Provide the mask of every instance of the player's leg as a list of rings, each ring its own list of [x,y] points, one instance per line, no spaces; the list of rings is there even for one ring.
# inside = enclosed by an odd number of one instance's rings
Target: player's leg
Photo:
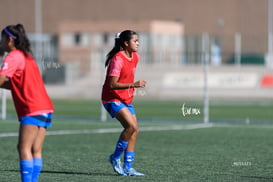
[[[128,108],[124,107],[114,114],[116,115],[115,116],[120,122],[124,128],[124,129],[121,134],[118,141],[117,142],[114,152],[110,155],[109,160],[111,163],[113,167],[114,171],[121,175],[124,175],[123,166],[122,168],[120,159],[122,154],[126,149],[129,141],[133,132],[134,132],[134,128],[132,128],[128,122],[133,122],[133,119],[131,114]]]
[[[128,108],[123,108],[117,113],[116,113],[115,117],[119,120],[124,129],[120,136],[121,139],[128,142],[127,150],[134,150],[136,141],[136,138],[138,134],[138,124],[135,119],[135,115],[132,115]]]
[[[20,164],[21,178],[23,182],[27,182],[32,181],[33,165],[32,147],[38,133],[38,127],[33,125],[27,125],[21,124],[20,127],[19,132],[18,147],[18,151],[20,160]]]
[[[132,116],[134,121],[134,125],[138,126],[137,127],[136,132],[133,133],[129,141],[128,146],[125,152],[124,157],[124,172],[129,176],[144,176],[144,174],[137,171],[133,168],[133,166],[135,155],[134,151],[137,139],[138,134],[139,132],[137,118],[134,112]]]
[[[39,127],[39,130],[36,138],[32,147],[33,161],[33,169],[32,182],[38,181],[39,176],[42,169],[43,160],[42,159],[42,148],[43,144],[46,134],[46,128],[42,127]]]

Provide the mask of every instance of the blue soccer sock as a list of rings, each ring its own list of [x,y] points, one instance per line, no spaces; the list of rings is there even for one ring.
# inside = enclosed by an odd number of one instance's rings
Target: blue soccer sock
[[[33,161],[33,169],[32,182],[37,182],[39,178],[40,173],[42,169],[42,166],[43,162],[42,158],[34,158]]]
[[[134,151],[126,151],[124,157],[124,167],[125,169],[129,169],[133,167],[132,166],[134,161]]]
[[[116,147],[114,153],[112,155],[113,158],[118,159],[119,159],[124,151],[127,147],[128,146],[128,142],[126,141],[122,141],[124,140],[119,139],[116,145]]]
[[[33,165],[33,160],[20,160],[20,164],[21,180],[23,182],[32,182]]]

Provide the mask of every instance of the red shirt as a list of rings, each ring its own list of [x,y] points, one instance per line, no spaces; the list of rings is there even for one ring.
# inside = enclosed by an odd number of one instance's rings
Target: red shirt
[[[48,95],[44,86],[43,81],[40,74],[38,66],[33,58],[30,54],[26,58],[20,50],[12,50],[6,57],[0,71],[0,74],[9,77],[11,88],[12,97],[13,99],[17,114],[19,119],[24,116],[30,115],[34,115],[43,113],[48,112],[53,112],[54,108],[52,103]]]
[[[134,83],[134,79],[136,66],[139,60],[139,57],[137,53],[133,52],[131,57],[133,58],[129,59],[124,55],[124,51],[120,51],[112,58],[110,62],[107,70],[106,77],[103,87],[102,94],[102,102],[105,103],[114,101],[126,103],[124,104],[132,104],[132,102],[134,95],[134,88],[122,89],[115,90],[111,89],[110,88],[110,77],[113,76],[120,78],[118,80],[119,83]]]

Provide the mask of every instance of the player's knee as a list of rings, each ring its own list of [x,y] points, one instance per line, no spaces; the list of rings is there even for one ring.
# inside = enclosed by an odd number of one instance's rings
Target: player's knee
[[[17,150],[20,157],[20,159],[27,159],[31,154],[31,152],[29,148],[25,147],[20,144],[17,144]]]
[[[139,129],[137,125],[134,130],[134,135],[137,136],[139,132]]]
[[[139,126],[133,125],[129,125],[129,127],[127,129],[131,136],[134,135],[138,135],[139,130],[138,127]]]
[[[21,144],[19,142],[17,145],[17,150],[19,154],[21,154],[27,151],[27,148]]]
[[[37,156],[41,154],[41,150],[42,151],[40,147],[33,146],[32,149],[32,154],[35,156]]]

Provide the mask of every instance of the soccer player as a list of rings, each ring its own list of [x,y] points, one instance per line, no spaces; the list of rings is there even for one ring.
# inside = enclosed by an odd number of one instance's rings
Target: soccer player
[[[107,67],[107,71],[105,80],[102,91],[102,102],[105,108],[110,114],[111,116],[116,118],[120,122],[124,129],[121,134],[117,142],[114,152],[109,156],[109,160],[115,172],[123,176],[144,176],[144,174],[138,172],[133,168],[134,156],[134,151],[139,130],[135,111],[132,103],[134,95],[134,89],[136,88],[145,87],[147,81],[141,80],[134,82],[135,71],[139,58],[137,52],[139,44],[138,40],[138,36],[136,32],[130,30],[126,30],[116,35],[114,48],[108,53],[105,65]],[[124,165],[122,168],[120,158],[124,151]]]
[[[20,161],[21,182],[37,182],[42,168],[42,147],[45,137],[47,128],[51,126],[51,121],[53,110],[54,110],[53,105],[46,91],[37,65],[31,54],[30,43],[26,35],[23,25],[19,24],[16,25],[10,25],[4,28],[1,33],[1,45],[8,53],[4,60],[3,64],[0,71],[0,87],[12,90],[11,91],[13,100],[20,124],[18,143],[18,150]]]

